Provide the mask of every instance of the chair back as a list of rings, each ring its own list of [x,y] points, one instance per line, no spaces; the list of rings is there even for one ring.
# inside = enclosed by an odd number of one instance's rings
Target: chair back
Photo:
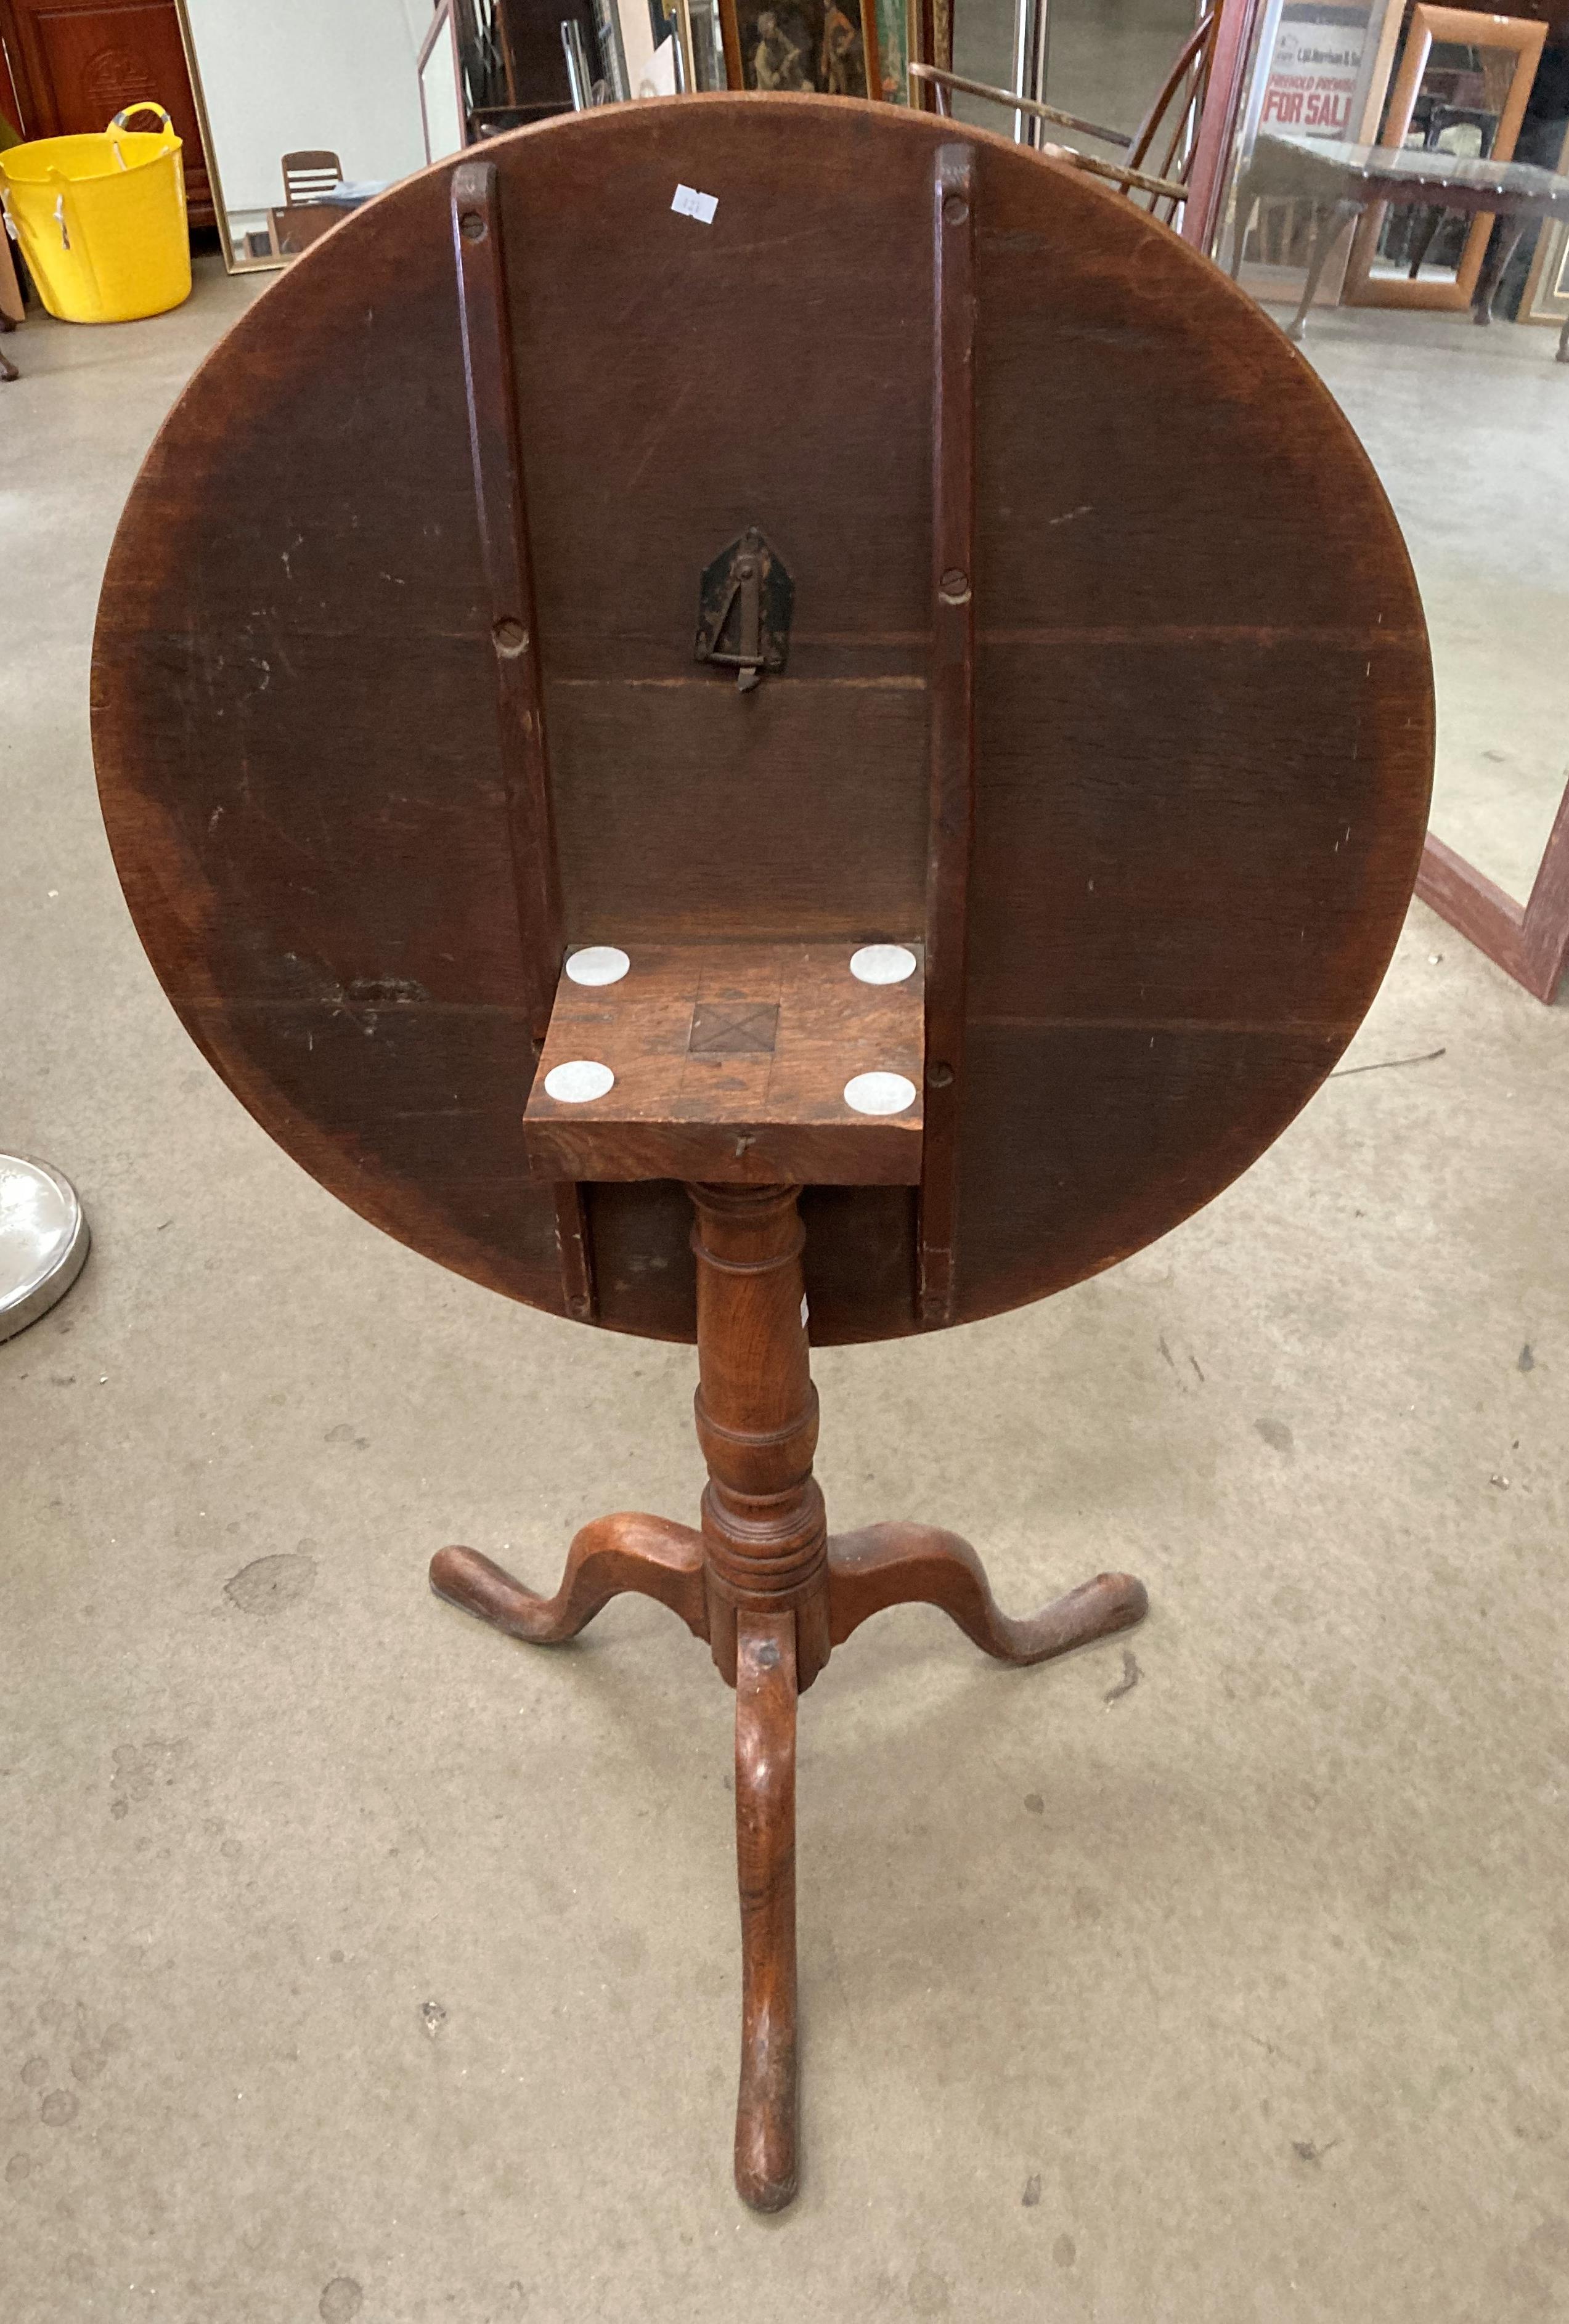
[[[281,159],[286,207],[318,200],[343,182],[343,172],[338,154],[328,150],[303,150],[284,154]]]
[[[1112,164],[1067,148],[1049,147],[1056,155],[1121,184],[1129,195],[1142,195],[1153,215],[1170,224],[1185,198],[1195,148],[1198,124],[1206,92],[1219,13],[1218,4],[1209,8],[1182,47],[1158,92],[1134,135],[1082,119],[1055,107],[914,60],[908,66],[912,104],[925,104],[925,88],[931,88],[936,110],[946,117],[952,114],[951,91],[957,89],[1025,114],[1086,134],[1126,151],[1126,162]]]
[[[1215,5],[1206,12],[1179,52],[1166,80],[1136,133],[1128,161],[1131,168],[1186,187],[1193,163],[1198,124],[1207,87],[1219,12]],[[1170,222],[1178,205],[1168,196],[1149,202],[1154,214]],[[1161,149],[1159,159],[1152,162],[1150,157],[1158,143]]]

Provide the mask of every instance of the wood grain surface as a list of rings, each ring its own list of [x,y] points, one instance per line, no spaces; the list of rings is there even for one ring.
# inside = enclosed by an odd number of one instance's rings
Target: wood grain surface
[[[1167,230],[1066,169],[982,133],[963,134],[973,155],[974,304],[974,790],[950,1314],[962,1322],[1048,1294],[1131,1252],[1209,1200],[1277,1136],[1340,1055],[1381,977],[1417,872],[1433,754],[1427,645],[1404,545],[1366,458],[1316,377],[1254,306]],[[958,126],[900,108],[802,97],[708,97],[598,109],[486,144],[496,177],[564,942],[919,938],[926,933],[933,616],[933,161]],[[552,1190],[529,1175],[521,1121],[535,1066],[493,623],[471,451],[446,163],[352,215],[262,295],[192,380],[146,460],[109,559],[94,659],[95,745],[108,834],[139,932],[175,1007],[217,1072],[300,1164],[362,1213],[442,1263],[557,1314],[565,1310]],[[803,1196],[814,1339],[872,1339],[918,1329],[913,1189],[833,1187]],[[688,1204],[675,1182],[585,1188],[598,1322],[659,1337],[694,1333]],[[750,524],[775,545],[796,585],[789,666],[748,694],[692,659],[699,575]],[[711,226],[669,208],[678,181],[717,196]]]
[[[535,1171],[551,1179],[615,1180],[669,1177],[750,1184],[913,1185],[920,1181],[922,1148],[923,993],[918,945],[913,972],[902,982],[867,984],[853,975],[849,945],[708,944],[633,945],[624,976],[612,984],[582,986],[563,975],[524,1119],[525,1139]],[[844,1094],[849,1081],[868,1074],[898,1074],[912,1085],[915,1099],[900,1112],[873,1117],[853,1110]],[[551,1070],[572,1061],[598,1063],[614,1074],[614,1086],[594,1101],[557,1100],[547,1086]]]

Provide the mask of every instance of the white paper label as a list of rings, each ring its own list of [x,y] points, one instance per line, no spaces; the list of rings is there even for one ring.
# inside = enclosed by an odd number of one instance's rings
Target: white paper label
[[[717,198],[678,183],[671,205],[672,211],[690,217],[705,224],[711,224],[714,220],[717,207]]]

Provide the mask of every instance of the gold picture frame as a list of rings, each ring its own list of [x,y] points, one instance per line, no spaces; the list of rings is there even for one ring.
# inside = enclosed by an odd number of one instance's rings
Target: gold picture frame
[[[733,90],[776,89],[789,92],[813,92],[875,100],[881,95],[877,0],[719,0],[728,87]]]
[[[1514,61],[1489,158],[1500,163],[1511,160],[1547,32],[1545,23],[1429,5],[1419,0],[1413,12],[1380,144],[1387,149],[1404,146],[1432,50],[1435,42],[1512,53]],[[1495,221],[1491,213],[1476,216],[1468,232],[1459,264],[1453,281],[1411,281],[1394,275],[1373,275],[1373,263],[1387,212],[1386,204],[1372,204],[1360,222],[1352,246],[1343,297],[1347,305],[1456,311],[1469,309]]]

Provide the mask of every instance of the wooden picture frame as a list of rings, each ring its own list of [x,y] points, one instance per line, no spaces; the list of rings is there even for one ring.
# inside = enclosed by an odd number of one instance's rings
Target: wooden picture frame
[[[1417,895],[1538,1001],[1552,1004],[1569,963],[1569,791],[1566,788],[1543,853],[1527,903],[1519,903],[1430,832],[1426,837],[1416,887]]]
[[[1352,142],[1368,144],[1378,143],[1390,79],[1394,71],[1405,15],[1402,0],[1386,0],[1361,115]]]
[[[724,42],[720,0],[679,0],[689,23],[692,45],[692,69],[691,89],[697,93],[721,92],[729,87]]]
[[[930,0],[903,0],[905,82],[908,102],[912,108],[940,113],[939,92],[933,84],[910,78],[909,67],[918,64],[935,65]],[[897,10],[900,0],[890,0],[890,5]]]
[[[866,101],[881,96],[876,0],[721,0],[721,19],[728,87],[733,90],[772,89],[846,96]],[[765,47],[769,52],[760,77],[760,61]]]
[[[454,0],[438,0],[432,20],[418,51],[416,68],[421,124],[428,164],[448,157],[455,151],[462,151],[468,142],[461,52],[458,39]],[[450,125],[447,119],[432,120],[432,68],[439,71],[443,46],[449,56],[459,143],[456,148],[443,142]]]
[[[1417,0],[1379,145],[1398,149],[1405,142],[1434,45],[1442,43],[1512,52],[1515,60],[1489,159],[1501,163],[1511,160],[1547,32],[1545,23],[1432,5]],[[1495,220],[1490,212],[1474,217],[1453,281],[1420,281],[1372,273],[1377,248],[1387,214],[1387,204],[1371,204],[1357,226],[1346,271],[1343,299],[1350,305],[1462,312],[1471,307]]]

